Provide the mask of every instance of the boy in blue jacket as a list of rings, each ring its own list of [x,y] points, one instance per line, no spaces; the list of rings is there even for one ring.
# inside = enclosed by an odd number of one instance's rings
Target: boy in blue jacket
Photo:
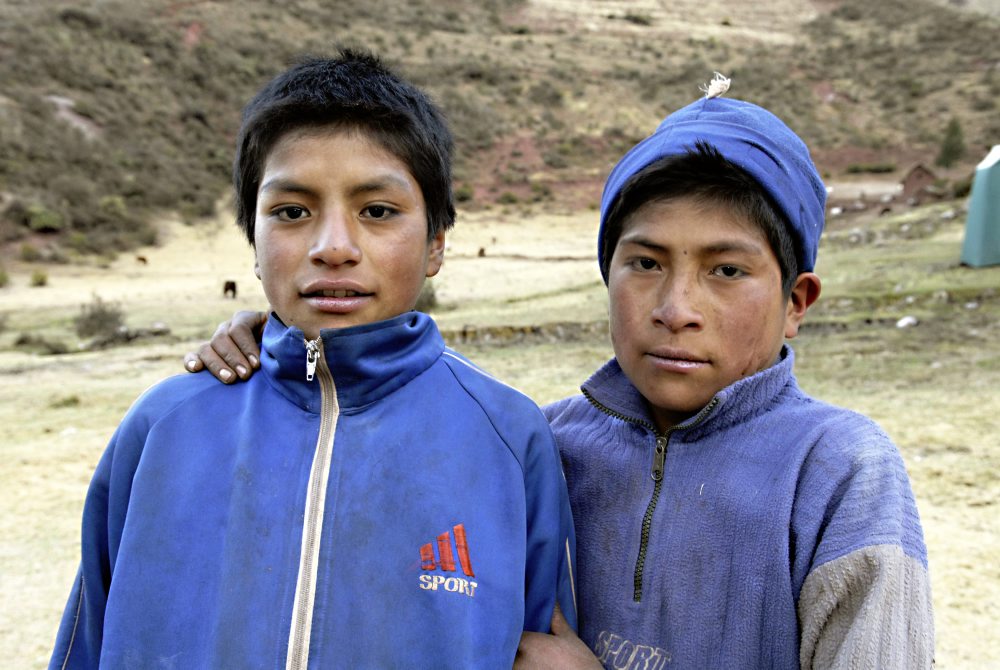
[[[145,393],[128,412],[97,467],[84,508],[81,567],[60,627],[50,667],[301,668],[510,668],[523,631],[548,631],[556,602],[575,619],[572,567],[573,536],[569,506],[557,452],[543,415],[527,398],[484,374],[445,345],[432,319],[412,311],[423,281],[441,268],[446,230],[454,223],[450,170],[452,139],[440,111],[422,93],[367,55],[345,52],[337,59],[311,59],[287,70],[265,86],[245,108],[234,169],[238,222],[256,252],[255,269],[273,309],[264,332],[259,375],[245,385],[221,386],[208,374],[168,379]]]
[[[794,337],[822,285],[813,270],[824,220],[826,191],[803,142],[779,119],[759,106],[712,94],[668,116],[654,133],[628,152],[609,175],[602,200],[597,258],[609,292],[611,337],[615,356],[582,385],[582,393],[543,408],[556,436],[569,487],[578,541],[580,638],[556,617],[552,634],[525,634],[518,657],[518,667],[643,669],[682,668],[927,668],[933,663],[933,623],[926,551],[910,483],[898,450],[876,425],[861,415],[814,400],[800,390],[793,375],[794,353],[784,340]],[[213,343],[227,358],[238,349],[222,330]],[[244,315],[232,334],[245,343],[253,320]]]

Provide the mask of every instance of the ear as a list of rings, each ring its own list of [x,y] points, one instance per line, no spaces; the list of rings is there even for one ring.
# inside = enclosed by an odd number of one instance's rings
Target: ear
[[[445,237],[445,231],[441,230],[432,238],[428,245],[428,263],[426,273],[426,277],[434,277],[440,270],[444,261]]]
[[[808,309],[819,298],[821,291],[821,282],[819,277],[810,271],[799,274],[792,289],[786,309],[785,338],[794,338],[796,335]]]
[[[259,262],[255,255],[254,264],[254,268],[253,270],[255,275],[258,279],[259,280],[261,279],[261,275]]]

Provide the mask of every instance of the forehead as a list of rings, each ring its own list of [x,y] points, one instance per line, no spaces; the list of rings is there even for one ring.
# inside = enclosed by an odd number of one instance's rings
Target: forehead
[[[770,248],[765,231],[743,208],[717,200],[687,196],[665,199],[653,199],[640,206],[624,221],[619,242],[627,242],[639,232],[644,237],[652,236],[659,244],[669,245],[673,243],[715,240],[719,238],[734,237],[754,240]]]
[[[365,159],[374,162],[391,164],[395,167],[402,169],[413,179],[414,174],[404,155],[394,147],[388,136],[359,124],[349,123],[332,123],[328,124],[309,124],[292,127],[276,135],[267,150],[261,157],[261,173],[265,172],[273,161],[297,157],[297,151],[292,148],[292,155],[288,157],[289,149],[305,142],[349,142],[358,146],[351,152],[356,155],[359,151],[367,153]],[[330,152],[312,158],[329,163],[335,163],[343,160],[343,155]]]

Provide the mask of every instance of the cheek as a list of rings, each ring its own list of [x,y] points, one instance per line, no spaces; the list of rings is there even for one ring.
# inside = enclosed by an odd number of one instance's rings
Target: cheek
[[[723,314],[719,315],[720,331],[726,342],[736,372],[741,376],[749,376],[769,366],[772,362],[783,341],[782,321],[776,321],[774,304],[770,301],[747,300],[743,305],[729,313],[728,318]]]

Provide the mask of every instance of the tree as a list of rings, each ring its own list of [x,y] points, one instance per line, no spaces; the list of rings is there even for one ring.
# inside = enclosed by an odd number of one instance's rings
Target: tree
[[[935,161],[937,165],[944,167],[950,167],[965,155],[965,146],[961,126],[959,122],[956,118],[952,118],[947,127],[940,148],[939,153]]]

